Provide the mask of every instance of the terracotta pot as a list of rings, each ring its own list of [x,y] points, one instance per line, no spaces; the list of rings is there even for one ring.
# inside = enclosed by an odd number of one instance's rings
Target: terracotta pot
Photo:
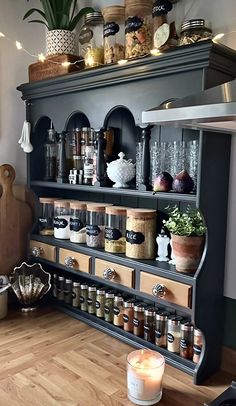
[[[51,55],[68,54],[73,55],[77,55],[76,37],[74,33],[68,30],[51,30],[46,32],[46,52],[47,56]]]
[[[173,254],[175,259],[176,265],[176,271],[186,273],[192,273],[196,271],[200,262],[203,250],[204,242],[204,236],[193,236],[187,237],[183,236],[179,236],[171,234]]]

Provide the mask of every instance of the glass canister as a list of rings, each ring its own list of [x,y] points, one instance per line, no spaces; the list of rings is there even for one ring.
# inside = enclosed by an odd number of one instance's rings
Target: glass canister
[[[119,60],[123,60],[125,56],[125,8],[122,6],[110,6],[103,8],[102,12],[104,19],[104,61],[106,64],[119,62]]]
[[[138,303],[134,305],[134,309],[133,328],[133,334],[140,337],[143,337],[144,333],[144,311],[147,306],[145,303]]]
[[[94,203],[92,204],[87,204],[86,230],[86,240],[87,246],[94,248],[104,248],[105,242],[104,230],[105,228],[105,209],[107,205],[106,204]]]
[[[120,327],[123,327],[124,321],[123,323],[123,318],[124,300],[121,294],[119,294],[114,296],[114,304],[113,313],[114,315],[113,320],[113,324]]]
[[[155,256],[155,249],[156,227],[156,211],[149,209],[127,209],[126,235],[126,256],[131,258],[138,259],[153,259]]]
[[[156,315],[156,323],[155,340],[155,344],[160,347],[167,347],[167,321],[169,316],[170,318],[170,313],[166,311],[158,311]]]
[[[95,67],[104,64],[104,57],[103,34],[103,26],[104,22],[103,17],[100,11],[94,11],[96,12],[88,13],[85,17],[85,22],[80,32],[79,37],[80,49],[80,53],[84,58],[86,67]]]
[[[66,200],[57,200],[55,201],[54,202],[54,236],[55,238],[64,239],[69,239],[70,237],[70,201]]]
[[[129,332],[133,332],[133,327],[134,309],[134,305],[135,301],[133,299],[129,299],[129,300],[124,301],[123,315],[123,328],[124,330]]]
[[[155,341],[155,328],[156,322],[155,318],[156,314],[156,309],[154,308],[146,308],[144,312],[144,339],[147,341],[154,343]]]
[[[104,318],[104,314],[105,298],[105,289],[101,288],[98,288],[96,294],[96,316],[100,318]]]
[[[126,247],[126,214],[127,210],[125,207],[113,206],[108,206],[105,210],[105,251],[113,253],[125,253]]]
[[[167,324],[167,347],[168,351],[176,353],[180,353],[180,331],[181,321],[184,319],[180,316],[174,316],[170,318],[169,317]]]
[[[94,285],[88,287],[88,301],[87,299],[88,305],[88,313],[93,314],[97,313],[96,312],[96,286]]]
[[[203,336],[201,330],[194,328],[194,338],[193,355],[193,361],[194,363],[198,363],[200,360],[203,344]]]
[[[40,197],[39,199],[40,203],[40,213],[38,221],[39,225],[39,233],[42,235],[53,235],[54,233],[53,218],[54,220],[54,204],[55,198],[44,197]]]
[[[125,34],[126,42],[125,55],[126,59],[128,59],[146,55],[150,53],[152,46],[153,27],[152,22],[152,8],[153,0],[126,0],[125,7],[126,20],[125,27]]]
[[[81,310],[88,312],[88,285],[86,284],[81,284],[80,291],[80,306]]]
[[[70,241],[76,243],[86,243],[86,212],[87,202],[74,201],[70,203]]]
[[[209,27],[209,23],[204,20],[206,19],[192,19],[190,20],[184,21],[181,26],[181,31],[179,41],[179,45],[184,45],[193,44],[197,42],[205,40],[212,39],[213,35],[212,31]]]
[[[114,293],[112,292],[107,292],[105,295],[105,300],[104,313],[104,317],[105,321],[113,323],[113,317],[114,299]]]
[[[182,323],[181,325],[180,332],[181,330],[180,349],[180,356],[187,359],[192,359],[193,357],[193,340],[194,326],[189,322],[185,322],[187,323]]]
[[[57,291],[57,299],[63,301],[64,299],[64,288],[65,278],[63,276],[59,276],[58,278]]]

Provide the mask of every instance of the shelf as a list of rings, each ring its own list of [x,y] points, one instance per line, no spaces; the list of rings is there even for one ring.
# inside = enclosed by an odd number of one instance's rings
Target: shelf
[[[188,374],[193,376],[196,366],[192,361],[182,358],[178,355],[170,352],[164,348],[159,347],[154,344],[148,342],[141,338],[134,336],[132,333],[126,332],[122,329],[97,317],[86,312],[84,312],[65,303],[61,302],[61,303],[56,300],[53,300],[53,305],[59,310],[71,316],[80,320],[85,323],[110,335],[136,348],[147,348],[152,350],[157,351],[162,354],[165,358],[166,362],[170,365],[183,371]]]
[[[106,194],[119,195],[122,193],[122,196],[131,196],[137,198],[150,198],[177,201],[196,202],[196,194],[181,194],[173,192],[169,192],[167,193],[163,192],[159,192],[155,193],[152,191],[141,191],[134,189],[123,189],[108,187],[100,187],[81,185],[73,185],[66,183],[49,182],[41,181],[31,181],[30,184],[31,187],[39,187],[51,189],[71,190],[79,192],[96,193]]]

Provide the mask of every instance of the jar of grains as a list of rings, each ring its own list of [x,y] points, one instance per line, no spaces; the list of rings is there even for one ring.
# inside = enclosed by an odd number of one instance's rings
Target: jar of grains
[[[70,201],[66,200],[57,200],[55,201],[54,202],[54,236],[55,238],[64,239],[69,239],[70,237]]]
[[[40,212],[38,221],[39,225],[39,233],[42,235],[49,235],[49,236],[54,234],[53,220],[54,218],[54,204],[55,198],[41,197],[39,198],[40,206]]]
[[[70,241],[76,243],[86,243],[86,212],[87,202],[74,201],[70,203]]]
[[[124,48],[125,40],[125,8],[122,6],[111,6],[103,8],[102,12],[104,19],[104,61],[106,64],[119,62],[117,61],[124,59],[125,55],[125,46]]]
[[[127,209],[126,236],[126,256],[136,259],[151,259],[155,257],[155,248],[156,226],[156,211],[149,209]]]
[[[85,18],[85,22],[81,30],[79,35],[80,51],[81,56],[84,57],[86,67],[95,67],[104,64],[104,58],[103,35],[103,25],[104,21],[102,15],[100,11],[97,11],[86,14]]]
[[[106,206],[110,206],[108,204],[96,203],[87,204],[86,229],[86,240],[87,246],[94,248],[104,248],[105,242],[104,233],[105,225],[104,227],[105,221],[105,210]]]
[[[212,31],[209,27],[209,24],[203,19],[192,19],[190,20],[184,21],[181,26],[181,31],[179,41],[179,45],[184,45],[193,44],[200,41],[211,39],[213,36]]]
[[[126,42],[125,55],[126,59],[128,59],[146,55],[149,54],[152,48],[152,37],[153,33],[152,18],[152,8],[153,0],[126,0],[125,7],[126,20],[125,27],[125,34]]]
[[[113,324],[117,326],[122,327],[123,325],[123,310],[124,300],[121,294],[117,294],[114,298],[114,302],[113,315],[114,313],[113,320]]]
[[[115,206],[108,206],[105,210],[105,251],[115,253],[125,253],[126,247],[126,213],[127,209],[123,207]]]
[[[169,317],[167,324],[167,347],[168,351],[176,353],[180,353],[180,331],[181,321],[184,319],[180,316],[174,316],[170,318]]]
[[[133,327],[134,309],[134,305],[135,301],[132,299],[130,299],[124,302],[123,317],[123,325],[124,331],[133,332]]]

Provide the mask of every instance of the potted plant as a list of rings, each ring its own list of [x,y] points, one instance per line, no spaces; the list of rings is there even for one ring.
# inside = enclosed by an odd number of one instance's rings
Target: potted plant
[[[194,273],[197,269],[202,255],[205,237],[206,228],[203,217],[198,209],[191,209],[189,206],[185,212],[180,211],[176,205],[173,209],[168,209],[169,219],[163,221],[164,225],[170,232],[171,236],[173,255],[175,257],[176,267],[177,271],[185,273]]]
[[[48,55],[68,54],[73,55],[78,55],[77,50],[76,37],[73,31],[82,17],[86,14],[95,11],[90,7],[81,8],[79,12],[76,12],[77,8],[77,0],[40,0],[42,5],[42,10],[36,8],[32,8],[25,13],[23,20],[29,17],[34,13],[38,13],[41,18],[39,19],[30,20],[29,23],[39,23],[45,25],[48,30],[46,36],[46,54]]]

